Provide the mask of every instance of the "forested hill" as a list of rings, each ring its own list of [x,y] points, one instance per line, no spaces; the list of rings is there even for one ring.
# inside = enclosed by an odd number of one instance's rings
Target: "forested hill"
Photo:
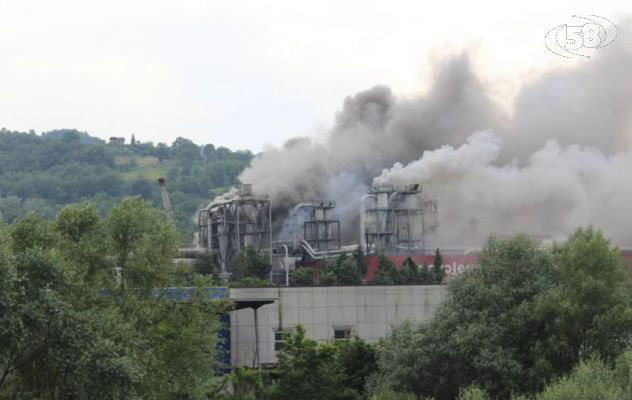
[[[25,133],[9,131],[3,128],[0,132],[0,218],[9,223],[31,210],[37,211],[46,217],[52,217],[65,205],[89,200],[94,202],[101,213],[105,213],[114,203],[126,196],[139,195],[157,207],[161,205],[159,185],[157,179],[162,176],[166,177],[172,206],[178,227],[185,233],[185,241],[191,240],[195,227],[193,218],[198,207],[236,183],[238,174],[248,165],[253,156],[250,151],[232,151],[226,148],[210,145],[199,146],[189,140],[179,137],[171,145],[163,144],[144,143],[126,138],[126,144],[112,144],[75,130],[57,130],[38,135],[33,132]]]

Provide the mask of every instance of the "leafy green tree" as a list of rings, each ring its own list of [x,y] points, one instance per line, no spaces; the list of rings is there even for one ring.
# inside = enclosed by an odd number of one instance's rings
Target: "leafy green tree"
[[[630,279],[622,264],[619,249],[610,247],[609,241],[601,233],[590,227],[586,229],[579,229],[564,243],[554,247],[555,268],[550,287],[539,299],[536,312],[541,320],[541,327],[548,337],[541,345],[540,353],[542,357],[539,361],[541,370],[568,372],[583,357],[594,353],[609,362],[615,359],[624,349],[632,332],[632,316]]]
[[[179,137],[173,142],[172,149],[175,159],[186,163],[191,163],[199,161],[201,157],[201,152],[199,147],[189,139]]]
[[[192,399],[205,398],[214,381],[213,370],[216,355],[217,317],[224,307],[204,300],[200,292],[194,291],[190,303],[178,303],[162,299],[159,285],[168,285],[178,282],[178,267],[169,256],[179,243],[174,229],[159,211],[151,209],[139,199],[130,199],[115,208],[114,217],[103,220],[91,204],[66,207],[51,223],[32,213],[8,227],[0,224],[0,398],[29,398],[48,399],[71,398],[91,399],[112,398]],[[124,264],[125,290],[116,290],[111,268]],[[141,267],[151,266],[161,271],[159,280],[152,274],[142,277]],[[143,225],[143,231],[138,234],[131,220]],[[164,247],[151,252],[148,242]],[[128,238],[126,245],[116,241]]]
[[[163,143],[156,145],[137,142],[132,146],[122,146],[110,145],[85,133],[74,130],[63,130],[47,132],[41,134],[12,132],[0,129],[0,197],[0,211],[5,221],[10,223],[32,211],[36,211],[48,219],[54,218],[58,211],[68,204],[93,201],[102,215],[106,214],[113,205],[127,196],[139,195],[156,206],[160,206],[160,195],[155,180],[156,175],[167,175],[170,180],[170,190],[182,195],[172,196],[171,201],[178,228],[184,233],[187,240],[191,240],[196,227],[190,216],[214,197],[211,192],[221,192],[238,183],[238,177],[254,155],[246,151],[232,151],[224,148],[209,158],[203,157],[198,146],[186,139],[180,138],[170,147]]]
[[[428,283],[422,280],[422,276],[421,270],[411,257],[407,257],[404,262],[400,271],[402,283],[409,284],[421,284]]]
[[[363,249],[362,245],[358,245],[352,253],[352,258],[354,262],[362,277],[366,276],[368,269],[368,261]]]
[[[604,363],[598,359],[592,358],[579,363],[569,375],[562,378],[547,386],[545,390],[537,396],[537,400],[624,400],[632,398],[630,392],[626,391],[617,379],[615,372]]]
[[[139,198],[127,198],[112,209],[107,219],[108,231],[116,261],[116,266],[122,270],[124,280],[126,284],[132,287],[140,287],[147,290],[165,285],[169,277],[180,239],[179,233],[167,219],[163,212],[150,207],[150,205]]]
[[[519,235],[508,240],[489,239],[481,254],[480,265],[449,284],[447,297],[430,322],[418,325],[405,324],[395,329],[379,350],[380,373],[376,380],[394,389],[442,399],[454,399],[460,389],[477,383],[493,397],[507,398],[513,393],[536,393],[554,378],[569,372],[582,356],[596,354],[610,361],[620,352],[630,337],[632,326],[630,320],[629,279],[621,267],[617,250],[611,249],[601,233],[580,229],[565,243],[551,250],[544,249],[527,237]],[[607,330],[611,332],[610,341],[605,340]]]
[[[107,280],[111,280],[112,266],[107,257],[110,244],[104,222],[92,203],[88,203],[68,206],[61,210],[53,222],[53,227],[59,238],[59,241],[56,246],[66,259],[72,261],[83,268],[83,278],[105,286],[109,285]]]
[[[292,285],[299,286],[312,286],[314,283],[314,279],[313,270],[310,268],[296,268],[292,275],[291,280]]]
[[[51,223],[36,213],[32,212],[17,220],[12,226],[11,232],[13,251],[16,253],[20,253],[28,249],[35,248],[49,248],[53,246],[58,239],[57,235],[51,228]]]
[[[141,196],[144,200],[151,200],[155,189],[155,185],[153,185],[149,180],[144,178],[140,178],[135,181],[131,186],[131,195],[137,196]]]
[[[399,284],[403,281],[399,272],[396,268],[394,263],[383,254],[379,254],[377,260],[377,267],[373,278],[370,283],[376,285],[390,285]]]
[[[244,250],[236,254],[231,264],[232,280],[240,280],[247,277],[251,277],[263,280],[269,280],[269,275],[272,268],[271,261],[269,255],[258,252],[254,246],[247,246]]]
[[[424,262],[419,268],[418,272],[419,276],[419,279],[422,284],[433,284],[435,281],[434,277],[435,275],[429,270],[429,266]]]
[[[349,388],[359,394],[364,398],[366,394],[366,389],[368,381],[371,376],[377,368],[377,358],[374,346],[357,337],[354,337],[349,340],[338,341],[334,343],[335,351],[335,363],[341,367],[343,375],[343,383],[344,387]]]
[[[219,267],[216,262],[213,256],[209,254],[204,254],[196,257],[192,267],[194,272],[195,273],[205,275],[211,275],[216,276],[219,272]]]
[[[429,283],[439,284],[442,283],[445,277],[445,272],[443,268],[443,258],[439,249],[437,248],[435,252],[433,263],[433,269],[432,273],[433,281]]]
[[[429,323],[418,325],[404,324],[394,330],[379,350],[380,377],[378,381],[399,391],[410,392],[439,399],[452,399],[456,397],[459,389],[478,382],[494,396],[507,396],[513,392],[526,389],[531,374],[537,373],[538,366],[529,356],[540,339],[540,331],[535,316],[536,301],[534,297],[544,292],[547,287],[547,277],[553,266],[552,257],[528,237],[518,236],[508,240],[489,239],[481,254],[480,265],[449,284],[448,295]]]
[[[163,163],[164,160],[169,158],[169,150],[168,146],[164,143],[160,143],[157,145],[157,149],[156,156],[157,156],[160,163]]]
[[[318,400],[359,399],[358,394],[352,389],[345,386],[343,369],[335,362],[336,354],[334,346],[330,344],[321,344],[306,337],[304,328],[299,324],[287,339],[283,348],[277,355],[278,361],[275,373],[277,378],[276,382],[270,390],[269,396],[271,400],[293,400],[299,398],[305,400]]]
[[[376,389],[369,398],[369,400],[418,400],[418,397],[413,394],[397,392],[387,386],[383,386]]]
[[[97,295],[96,287],[90,290],[82,276],[82,269],[64,256],[58,249],[61,239],[52,232],[52,224],[45,223],[34,215],[29,215],[8,229],[0,226],[0,279],[1,283],[0,310],[0,398],[25,398],[58,399],[61,393],[67,398],[106,398],[116,396],[129,397],[134,395],[136,386],[141,378],[137,363],[122,351],[122,345],[109,339],[111,333],[108,316],[96,313],[92,308],[86,309]]]
[[[362,279],[361,273],[353,259],[351,259],[344,253],[334,259],[329,261],[322,270],[321,273],[327,275],[331,275],[334,277],[331,284],[344,285],[357,285],[361,283]]]
[[[259,370],[255,370],[244,368],[237,368],[228,376],[228,383],[230,384],[232,393],[229,394],[225,387],[223,387],[216,397],[223,400],[260,400],[264,399],[265,393],[265,385],[263,377],[263,373]]]
[[[457,400],[490,400],[490,398],[486,391],[477,386],[470,386],[465,388],[460,391]]]
[[[337,278],[336,274],[332,271],[326,269],[322,269],[318,277],[318,284],[324,286],[334,286],[338,284]]]

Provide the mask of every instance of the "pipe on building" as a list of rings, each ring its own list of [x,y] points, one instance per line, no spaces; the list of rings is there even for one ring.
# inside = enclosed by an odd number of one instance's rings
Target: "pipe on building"
[[[293,244],[295,248],[298,247],[299,237],[300,236],[298,226],[298,211],[305,208],[313,208],[316,204],[313,202],[302,202],[295,205],[292,209],[290,214],[291,218],[291,228]]]
[[[359,244],[363,247],[365,252],[368,251],[366,240],[365,229],[365,199],[370,198],[376,199],[376,196],[373,194],[366,194],[361,197],[360,214],[360,239]]]
[[[287,246],[288,245],[283,245],[283,247],[285,251],[285,257],[282,261],[285,269],[286,281],[286,286],[288,286],[290,285],[289,280],[289,267],[287,264],[287,262],[289,258],[289,250]]]
[[[318,251],[314,249],[306,240],[302,240],[300,244],[301,248],[308,253],[308,254],[312,259],[316,260],[329,258],[333,256],[339,255],[347,252],[351,252],[357,249],[357,245],[344,246],[338,249],[335,249],[323,251]]]

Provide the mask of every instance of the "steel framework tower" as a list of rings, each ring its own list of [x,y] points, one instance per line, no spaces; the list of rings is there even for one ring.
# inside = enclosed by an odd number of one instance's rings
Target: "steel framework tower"
[[[367,252],[406,252],[425,253],[428,237],[435,233],[438,227],[437,214],[437,201],[423,193],[419,184],[401,186],[385,185],[372,186],[362,199],[361,222],[361,240]]]
[[[271,216],[270,199],[253,196],[250,185],[243,185],[238,195],[231,199],[215,201],[199,212],[198,219],[199,230],[198,235],[199,245],[209,251],[217,260],[221,268],[223,276],[227,279],[230,274],[228,267],[235,254],[249,246],[251,246],[260,252],[271,252]]]

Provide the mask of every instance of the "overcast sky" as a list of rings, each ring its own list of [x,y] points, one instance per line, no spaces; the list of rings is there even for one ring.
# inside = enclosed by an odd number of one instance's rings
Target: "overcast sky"
[[[39,132],[60,128],[75,128],[103,138],[135,135],[140,141],[171,142],[180,135],[198,142],[259,151],[298,135],[316,136],[330,125],[345,96],[378,84],[390,85],[398,95],[409,96],[422,91],[428,79],[430,60],[444,53],[465,50],[473,53],[476,70],[507,105],[520,82],[543,70],[562,65],[571,67],[581,60],[556,57],[544,47],[544,34],[557,25],[572,22],[572,14],[596,14],[616,22],[632,10],[629,1],[566,1],[554,3],[539,0],[521,1],[434,2],[410,1],[208,1],[183,0],[168,2],[152,0],[124,1],[0,0],[0,127],[23,131],[33,129]]]

